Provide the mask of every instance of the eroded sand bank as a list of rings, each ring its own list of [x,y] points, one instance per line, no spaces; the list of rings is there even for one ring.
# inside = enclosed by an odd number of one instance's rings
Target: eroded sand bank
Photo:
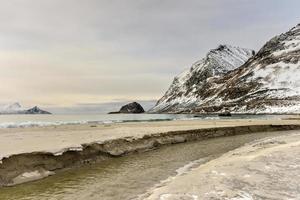
[[[143,151],[152,149],[163,145],[197,140],[201,140],[209,138],[242,134],[264,131],[270,131],[300,129],[300,123],[296,120],[222,120],[212,121],[208,120],[206,121],[182,121],[139,123],[134,123],[107,125],[79,125],[67,126],[6,129],[0,129],[0,158],[2,162],[0,165],[0,186],[11,185],[41,178],[50,175],[57,170],[67,168],[76,165],[99,161],[114,156],[119,156],[137,151]]]
[[[232,200],[275,199],[285,200],[290,199],[300,199],[300,131],[292,131],[290,134],[286,135],[263,139],[248,144],[242,147],[227,153],[222,156],[203,165],[156,188],[143,195],[140,199],[149,200],[203,200],[207,199],[224,200],[228,199]]]

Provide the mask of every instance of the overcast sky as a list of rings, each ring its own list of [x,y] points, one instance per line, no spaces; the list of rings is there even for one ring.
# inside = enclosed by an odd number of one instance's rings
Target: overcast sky
[[[24,105],[39,105],[43,107],[83,105],[108,102],[138,100],[144,101],[157,99],[163,94],[170,84],[174,76],[190,66],[194,62],[202,58],[208,50],[214,48],[219,44],[229,44],[258,50],[266,41],[275,35],[286,31],[300,22],[300,0],[294,0],[121,0],[0,0],[0,97],[0,103],[12,102],[17,101]]]

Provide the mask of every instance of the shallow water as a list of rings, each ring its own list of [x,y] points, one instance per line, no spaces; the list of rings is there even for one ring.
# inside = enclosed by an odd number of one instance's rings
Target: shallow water
[[[97,123],[102,124],[113,123],[136,122],[160,121],[181,120],[196,120],[221,119],[223,118],[216,115],[205,115],[183,114],[78,114],[68,115],[56,114],[51,115],[0,115],[0,128],[9,128],[22,127],[41,126],[58,125],[69,124],[76,124]],[[230,119],[262,119],[279,118],[283,116],[269,115],[234,115]]]
[[[146,192],[150,188],[171,176],[186,169],[191,162],[204,158],[212,158],[230,150],[234,149],[248,142],[261,138],[273,135],[283,134],[283,132],[275,132],[271,133],[259,133],[221,138],[211,139],[203,141],[192,142],[166,146],[156,150],[134,154],[123,157],[110,159],[101,163],[75,169],[71,169],[59,172],[55,175],[42,180],[11,187],[0,189],[0,200],[6,200],[72,200],[76,199],[93,200],[124,200],[131,199]]]

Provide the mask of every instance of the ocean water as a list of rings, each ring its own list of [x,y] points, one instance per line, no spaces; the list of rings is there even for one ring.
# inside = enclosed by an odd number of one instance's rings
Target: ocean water
[[[85,114],[69,115],[55,114],[52,115],[0,115],[0,128],[10,128],[25,127],[42,126],[61,125],[84,124],[89,124],[87,123],[96,124],[122,123],[131,122],[143,122],[160,121],[183,120],[203,120],[226,119],[260,119],[279,118],[283,116],[259,115],[234,115],[230,118],[226,117],[220,117],[217,115],[206,115],[184,114]]]

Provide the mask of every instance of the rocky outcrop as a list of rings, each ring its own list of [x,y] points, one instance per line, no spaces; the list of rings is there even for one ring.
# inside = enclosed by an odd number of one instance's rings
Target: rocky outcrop
[[[228,72],[235,69],[239,67],[247,61],[255,52],[251,50],[243,48],[235,47],[228,45],[221,45],[217,48],[209,51],[205,58],[193,64],[191,68],[185,71],[176,77],[168,90],[165,94],[149,112],[179,112],[187,109],[192,108],[203,103],[202,98],[202,94],[205,89],[204,85],[206,85],[212,79],[222,76]]]
[[[24,114],[52,114],[50,112],[46,111],[40,109],[40,108],[36,106],[32,108],[25,111]]]
[[[193,97],[198,101],[188,106],[183,102],[177,103],[181,106],[173,106],[162,108],[159,100],[157,112],[196,113],[221,113],[227,110],[233,113],[249,113],[253,114],[260,113],[278,114],[291,113],[300,113],[300,77],[297,75],[300,74],[300,24],[287,32],[273,38],[269,41],[259,50],[257,54],[247,61],[244,65],[225,74],[217,77],[212,77],[201,83],[201,87],[196,88],[194,93],[198,95]],[[203,80],[199,76],[198,80]],[[178,98],[183,95],[177,95]]]
[[[108,114],[116,114],[120,113],[127,114],[133,114],[144,113],[145,111],[142,106],[138,103],[137,102],[133,102],[128,104],[127,104],[123,106],[122,106],[120,110],[116,112],[111,112]]]

